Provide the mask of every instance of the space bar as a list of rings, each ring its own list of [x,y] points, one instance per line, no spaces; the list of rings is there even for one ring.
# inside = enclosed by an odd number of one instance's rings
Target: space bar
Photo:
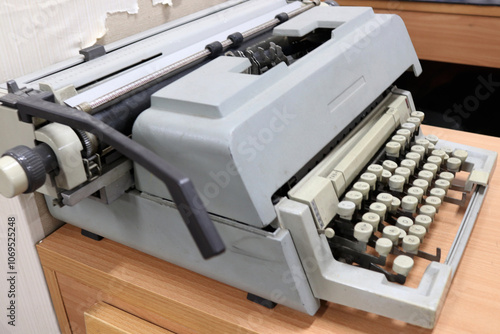
[[[378,119],[372,127],[357,143],[353,148],[334,168],[329,177],[332,182],[336,192],[339,197],[343,194],[346,188],[357,176],[364,167],[380,148],[394,130],[399,122],[397,113],[394,109],[390,109]]]

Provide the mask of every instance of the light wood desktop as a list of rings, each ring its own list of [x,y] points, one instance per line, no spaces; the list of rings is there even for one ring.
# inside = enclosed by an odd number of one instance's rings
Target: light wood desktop
[[[324,301],[316,315],[310,316],[279,305],[274,309],[270,310],[248,301],[245,292],[205,277],[106,239],[95,241],[81,236],[79,228],[66,225],[45,239],[37,246],[61,328],[63,333],[85,333],[86,325],[89,333],[162,333],[174,332],[179,333],[375,333],[496,333],[500,327],[500,205],[500,169],[492,177],[487,195],[461,262],[448,294],[440,317],[433,331],[417,327],[383,317]],[[424,133],[436,135],[441,138],[491,150],[500,150],[500,138],[490,137],[427,126],[423,126]],[[458,222],[464,211],[453,204],[441,209],[435,222],[437,231],[433,237],[441,243],[449,244],[455,235],[447,231],[448,226]]]

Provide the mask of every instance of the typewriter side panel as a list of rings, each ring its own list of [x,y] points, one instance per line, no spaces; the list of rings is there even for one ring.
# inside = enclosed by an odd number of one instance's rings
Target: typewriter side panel
[[[219,218],[213,217],[216,227],[226,246],[225,253],[209,260],[204,260],[199,253],[175,207],[169,202],[150,196],[142,195],[136,192],[129,192],[111,204],[105,205],[94,200],[86,199],[73,208],[53,206],[48,196],[47,203],[52,214],[63,221],[175,264],[285,306],[313,315],[319,307],[319,300],[313,296],[289,232],[280,228],[273,233],[264,231]],[[158,222],[165,221],[164,217],[169,217],[164,224]]]

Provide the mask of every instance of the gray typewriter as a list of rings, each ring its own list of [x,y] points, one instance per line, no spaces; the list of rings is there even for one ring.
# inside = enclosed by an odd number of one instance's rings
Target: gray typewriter
[[[418,76],[422,70],[403,21],[396,15],[375,14],[371,8],[329,6],[316,1],[238,0],[210,9],[104,47],[98,45],[82,50],[79,56],[35,74],[10,81],[0,87],[0,120],[1,128],[0,191],[6,198],[34,192],[43,194],[52,216],[80,228],[86,236],[110,239],[248,292],[249,299],[271,307],[279,304],[314,316],[323,299],[428,328],[433,328],[481,206],[496,159],[496,153],[445,141],[420,131],[425,114],[416,110],[410,93],[392,85],[407,70]],[[455,223],[456,235],[445,256],[427,235],[451,232],[439,224],[440,209],[446,206],[464,206],[463,220]]]

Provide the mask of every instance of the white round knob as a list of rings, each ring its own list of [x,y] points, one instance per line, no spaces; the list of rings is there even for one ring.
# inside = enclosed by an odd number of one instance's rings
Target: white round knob
[[[418,174],[418,178],[422,179],[428,182],[429,185],[432,181],[434,177],[433,173],[429,171],[425,170],[421,170]]]
[[[406,232],[408,231],[409,227],[411,227],[413,225],[413,221],[411,218],[404,216],[400,216],[397,220],[395,226]]]
[[[430,163],[435,165],[439,168],[441,166],[442,162],[442,158],[441,158],[437,156],[432,155],[427,158],[427,163]]]
[[[421,123],[422,122],[423,122],[425,115],[422,111],[415,111],[410,114],[411,117],[415,117],[419,119]]]
[[[345,201],[345,200],[338,203],[338,207],[337,212],[340,217],[344,219],[351,220],[356,208],[356,204],[350,201]]]
[[[398,142],[390,141],[385,146],[385,151],[387,156],[392,157],[399,157],[399,154],[401,150],[401,146]]]
[[[380,216],[377,214],[373,212],[366,212],[362,217],[362,221],[369,224],[373,226],[374,230],[377,230],[380,220]]]
[[[384,184],[388,184],[389,180],[392,175],[393,174],[389,171],[385,169],[384,169],[382,173],[381,182]]]
[[[415,217],[415,225],[419,225],[423,226],[426,230],[429,230],[432,220],[429,216],[420,214]]]
[[[433,152],[431,151],[435,150],[435,145],[432,143],[430,143],[428,148],[428,152]]]
[[[428,205],[432,206],[436,209],[436,213],[439,208],[442,202],[441,199],[435,196],[427,196],[425,200],[425,204]]]
[[[411,148],[411,152],[414,152],[419,154],[420,155],[420,159],[418,160],[422,160],[425,155],[425,148],[423,146],[419,145],[413,145]]]
[[[343,200],[353,202],[356,206],[357,209],[361,209],[362,199],[363,199],[363,195],[361,192],[352,190],[346,193]]]
[[[359,181],[360,182],[356,182],[353,186],[353,190],[360,192],[363,196],[364,199],[368,199],[369,192],[370,190],[370,186],[369,184],[365,182]]]
[[[405,252],[412,253],[417,253],[420,245],[420,239],[417,237],[413,235],[408,235],[403,238],[402,243],[402,247]]]
[[[401,204],[401,202],[399,198],[395,197],[393,197],[390,210],[392,213],[396,213]]]
[[[417,198],[419,203],[423,200],[422,199],[424,193],[422,189],[422,188],[417,187],[413,186],[407,189],[409,190],[407,191],[408,195],[412,196],[416,198]]]
[[[397,167],[394,173],[396,175],[400,175],[404,177],[405,178],[405,182],[406,184],[409,180],[409,176],[410,178],[411,173],[410,169],[409,169],[405,167]]]
[[[439,174],[439,178],[442,179],[446,180],[451,183],[454,179],[455,178],[454,174],[453,174],[449,172],[442,172]]]
[[[382,233],[383,238],[387,238],[388,239],[395,245],[397,245],[399,240],[400,230],[398,227],[394,226],[385,226]]]
[[[419,154],[415,152],[410,152],[405,155],[405,157],[406,159],[411,160],[415,162],[417,166],[419,165],[421,158],[420,154]]]
[[[450,172],[459,172],[460,170],[461,163],[462,163],[460,159],[453,157],[452,157],[448,159],[446,164],[447,168]]]
[[[440,149],[435,149],[431,151],[431,156],[435,156],[441,158],[444,162],[445,155],[446,157],[446,152]]]
[[[372,165],[368,166],[367,171],[368,172],[372,173],[376,175],[378,180],[381,180],[382,173],[384,169],[383,168],[381,165],[375,164],[370,164]]]
[[[326,228],[324,232],[325,236],[330,239],[334,237],[335,235],[335,231],[331,228]]]
[[[401,206],[403,210],[409,212],[414,213],[416,210],[417,206],[419,202],[417,198],[413,196],[407,195],[408,196],[404,196],[401,201]]]
[[[413,267],[414,263],[414,261],[411,257],[404,255],[399,255],[394,259],[393,264],[393,268],[392,266],[393,271],[400,275],[407,276]]]
[[[393,174],[395,170],[398,166],[394,161],[388,160],[384,160],[386,161],[383,161],[382,165],[385,170],[387,170]]]
[[[433,176],[431,177],[435,178],[438,171],[438,166],[432,163],[425,163],[422,167],[422,169],[427,171],[431,172]]]
[[[407,129],[398,129],[396,133],[397,135],[401,135],[405,137],[408,144],[410,142],[411,136],[411,131]]]
[[[400,229],[400,234],[398,240],[398,245],[400,245],[401,244],[403,239],[407,234],[404,230]]]
[[[408,235],[413,235],[419,238],[421,242],[424,238],[426,233],[426,228],[421,225],[416,225],[414,224],[409,228]]]
[[[429,184],[430,183],[423,179],[415,179],[413,182],[413,186],[421,188],[423,191],[425,195],[426,192]]]
[[[419,118],[415,117],[411,117],[407,119],[407,123],[411,123],[414,124],[417,129],[418,129],[419,125],[420,127],[421,122]]]
[[[390,239],[386,238],[379,238],[376,242],[375,249],[380,255],[385,257],[389,254],[392,249],[393,245],[393,243]]]
[[[438,188],[442,189],[445,191],[445,195],[448,190],[450,186],[450,182],[447,180],[443,179],[439,179],[435,181],[435,187]]]
[[[425,148],[425,152],[426,154],[428,153],[428,149],[430,142],[428,140],[424,139],[419,139],[415,141],[416,144],[424,147]]]
[[[442,147],[441,150],[443,150],[447,155],[452,156],[453,150],[454,152],[453,148],[449,147]]]
[[[369,207],[369,211],[378,215],[379,215],[380,219],[383,220],[384,220],[387,209],[387,208],[384,204],[376,202],[373,202]]]
[[[436,212],[436,208],[433,206],[429,205],[425,204],[427,205],[422,205],[419,210],[419,213],[425,215],[429,216],[432,219],[434,219]]]
[[[407,141],[406,137],[401,135],[394,135],[391,139],[391,141],[396,142],[400,144],[400,152],[403,152],[406,145]]]
[[[402,129],[406,129],[410,131],[411,135],[412,134],[415,132],[416,128],[415,124],[406,122],[405,124],[404,122],[401,126]]]
[[[400,166],[409,169],[412,175],[413,175],[416,167],[416,162],[413,160],[408,159],[404,159],[400,162]]]
[[[437,141],[438,143],[439,138],[437,136],[433,135],[428,135],[424,138],[426,139],[433,144],[436,145]]]
[[[355,225],[354,230],[354,237],[359,241],[364,242],[368,242],[373,232],[373,226],[367,223],[363,222],[360,222]]]
[[[394,175],[389,178],[389,182],[388,183],[391,190],[400,192],[403,191],[404,186],[405,182],[406,181],[404,177],[400,175]]]
[[[26,173],[21,165],[13,158],[9,156],[4,156],[0,158],[0,194],[7,198],[11,198],[23,193],[27,190],[29,186],[29,182]]]
[[[436,188],[431,189],[429,193],[432,196],[439,198],[441,201],[441,202],[443,201],[447,191],[442,188],[434,187]],[[437,182],[436,180],[436,182],[435,185]]]
[[[460,149],[453,150],[452,157],[458,158],[462,163],[466,160],[468,156],[468,152],[464,150]]]
[[[387,193],[380,193],[379,195],[378,193],[376,200],[381,203],[385,205],[388,208],[390,208],[392,203],[393,197],[391,194]]]
[[[360,181],[368,183],[370,186],[371,190],[375,190],[377,180],[377,176],[375,174],[368,172],[364,172],[360,177]]]

